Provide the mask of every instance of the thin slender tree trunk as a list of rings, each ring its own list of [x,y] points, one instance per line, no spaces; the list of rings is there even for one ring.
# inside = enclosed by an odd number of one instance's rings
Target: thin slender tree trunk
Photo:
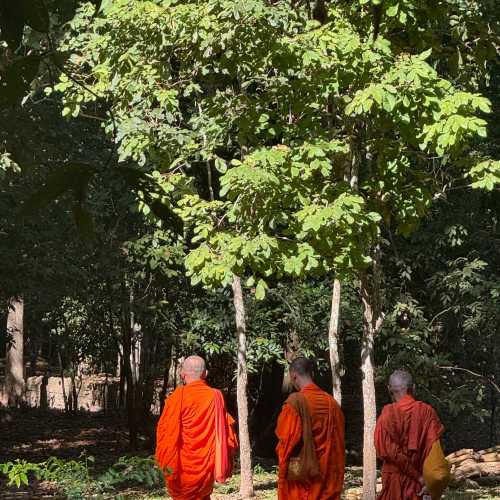
[[[140,350],[140,360],[138,384],[140,388],[140,400],[137,401],[138,407],[140,407],[145,416],[149,415],[152,403],[154,391],[155,356],[156,349],[152,338],[152,333],[149,329],[142,331],[142,338]]]
[[[123,349],[120,345],[118,352],[118,360],[117,373],[117,377],[119,377],[119,385],[118,404],[118,408],[122,410],[125,406],[125,399],[126,385],[124,373],[123,368]]]
[[[143,338],[142,328],[141,324],[135,321],[135,314],[131,312],[130,326],[131,330],[131,363],[133,380],[135,385],[137,385],[139,381],[140,375],[140,362],[141,358],[142,336]],[[132,295],[130,300],[133,300]]]
[[[341,290],[341,280],[335,279],[333,284],[333,288],[331,306],[331,312],[328,335],[329,351],[332,376],[332,392],[333,396],[340,406],[342,401],[341,384],[341,370],[339,348],[339,336],[340,314]]]
[[[140,354],[140,361],[138,379],[136,387],[136,412],[140,420],[140,424],[141,428],[148,437],[148,444],[151,449],[154,447],[154,439],[155,437],[154,426],[151,420],[151,409],[154,393],[154,379],[156,359],[156,349],[158,340],[154,344],[152,338],[153,334],[150,328],[144,330],[140,329],[142,334],[140,340],[140,347],[138,351]]]
[[[77,393],[75,375],[74,371],[74,367],[71,367],[70,370],[70,401],[69,406],[70,412],[74,413],[76,412],[77,402]]]
[[[124,331],[123,346],[123,350],[124,354],[123,359],[123,372],[126,388],[126,394],[125,401],[128,427],[129,429],[129,440],[131,448],[136,448],[137,446],[138,431],[137,426],[135,410],[135,398],[134,383],[131,362],[131,333],[129,328]]]
[[[5,369],[6,390],[9,406],[17,407],[21,406],[25,386],[23,349],[24,345],[24,317],[24,302],[22,297],[18,296],[11,298],[8,303],[6,360]]]
[[[76,413],[78,409],[78,401],[79,395],[81,388],[81,379],[82,375],[80,369],[81,363],[73,361],[71,368],[71,385],[72,405],[71,409],[73,413]],[[78,377],[80,380],[80,384],[78,387],[77,382]]]
[[[62,391],[65,410],[67,412],[69,412],[69,408],[68,397],[66,393],[65,383],[64,372],[64,367],[60,347],[58,350],[58,357],[60,373],[61,381],[61,385]]]
[[[363,454],[363,500],[375,500],[376,496],[376,453],[374,445],[374,435],[376,420],[376,409],[373,358],[374,333],[370,323],[370,317],[372,314],[372,309],[368,306],[364,312],[364,323],[361,353],[362,387],[363,403],[364,425]]]
[[[39,352],[39,344],[34,339],[31,344],[30,360],[29,369],[28,373],[26,374],[26,378],[29,378],[31,376],[35,376],[36,374],[37,360]]]
[[[289,364],[300,354],[301,346],[300,338],[295,328],[292,328],[287,336],[285,348],[285,357]],[[293,388],[291,383],[288,369],[283,371],[282,388],[282,394],[289,394]]]
[[[373,274],[370,278],[370,282],[367,274],[363,273],[361,277],[361,292],[363,307],[363,333],[361,351],[362,388],[363,400],[364,426],[363,455],[363,500],[376,500],[376,481],[377,477],[376,462],[376,452],[374,442],[374,436],[376,421],[376,402],[374,368],[374,343],[375,337],[381,327],[383,320],[383,314],[381,308],[380,281],[379,259],[378,250],[376,250],[376,256],[373,263]]]
[[[125,285],[123,285],[124,296],[122,306],[122,326],[123,336],[122,341],[123,345],[122,370],[125,383],[125,402],[127,418],[127,422],[129,431],[129,442],[132,449],[136,449],[138,442],[138,431],[137,418],[135,404],[135,388],[132,364],[132,339],[131,316],[131,303],[133,296],[131,292],[127,295]]]
[[[172,364],[172,342],[170,342],[166,345],[165,354],[166,358],[165,363],[163,377],[163,382],[160,394],[160,415],[162,414],[165,403],[167,392],[168,391],[169,377]]]
[[[251,449],[251,444],[249,435],[247,386],[248,376],[246,360],[246,334],[245,311],[241,281],[238,276],[234,276],[232,285],[238,343],[237,387],[238,427],[239,427],[240,457],[241,476],[240,491],[241,498],[246,499],[254,497],[253,479]]]

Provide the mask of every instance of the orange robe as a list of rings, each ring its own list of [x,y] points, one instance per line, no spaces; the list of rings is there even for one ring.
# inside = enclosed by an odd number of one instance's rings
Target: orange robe
[[[175,500],[204,500],[210,498],[215,480],[224,481],[230,474],[232,459],[237,447],[237,440],[233,429],[234,419],[225,411],[223,398],[220,392],[208,386],[204,380],[198,380],[176,389],[167,400],[157,428],[156,460],[164,472],[169,494]]]
[[[283,500],[339,500],[343,487],[345,459],[344,432],[344,416],[337,402],[328,394],[314,384],[309,384],[301,390],[306,399],[312,422],[312,431],[315,448],[320,468],[320,477],[307,482],[292,481],[286,480],[289,460],[302,438],[302,425],[299,415],[293,407],[285,402],[278,419],[276,434],[279,440],[276,450],[279,463],[278,490],[278,499]]]
[[[406,395],[400,401],[385,406],[377,422],[375,433],[375,444],[378,457],[383,461],[382,474],[382,490],[377,500],[418,500],[422,498],[417,495],[423,487],[418,482],[423,473],[423,464],[435,442],[439,439],[445,430],[435,411],[430,405],[416,400],[410,395]]]

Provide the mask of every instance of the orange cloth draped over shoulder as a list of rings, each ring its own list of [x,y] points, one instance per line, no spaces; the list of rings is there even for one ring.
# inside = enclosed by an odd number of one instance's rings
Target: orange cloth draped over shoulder
[[[278,490],[278,500],[339,500],[343,488],[345,459],[344,430],[344,417],[339,405],[331,396],[314,384],[309,384],[300,391],[306,399],[312,422],[312,432],[316,454],[319,463],[320,471],[319,477],[305,482],[287,480],[288,464],[290,459],[300,446],[302,437],[302,426],[300,417],[291,404],[285,403],[279,416],[276,431],[279,442],[276,449],[279,463]]]
[[[416,400],[410,395],[406,395],[396,403],[390,404],[385,406],[377,422],[375,433],[375,444],[378,457],[383,461],[382,472],[382,490],[377,500],[417,500],[422,498],[417,495],[422,488],[419,482],[424,473],[424,465],[432,450],[441,450],[440,441],[444,428],[435,411],[430,405]],[[441,492],[435,495],[430,487],[433,500],[440,497]],[[449,469],[443,473],[448,476]],[[442,477],[445,483],[448,477]],[[447,464],[443,462],[446,469]]]
[[[215,480],[222,483],[232,474],[232,459],[238,446],[236,436],[233,429],[234,420],[225,410],[223,396],[219,391],[210,387],[202,380],[197,380],[177,389],[168,397],[157,427],[156,460],[164,472],[169,494],[175,500],[204,500],[210,498]]]

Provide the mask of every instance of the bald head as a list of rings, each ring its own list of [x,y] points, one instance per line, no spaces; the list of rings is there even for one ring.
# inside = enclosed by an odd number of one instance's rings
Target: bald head
[[[204,359],[198,356],[194,355],[186,358],[182,365],[181,372],[180,374],[185,384],[198,380],[206,378],[207,374],[206,365]]]
[[[414,389],[413,379],[411,375],[408,371],[402,370],[397,370],[392,373],[389,379],[388,388],[392,398],[397,401],[407,394],[411,394]]]

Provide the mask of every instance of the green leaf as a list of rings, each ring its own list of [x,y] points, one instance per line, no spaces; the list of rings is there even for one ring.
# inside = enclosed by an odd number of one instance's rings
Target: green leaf
[[[396,104],[396,99],[394,95],[388,92],[385,92],[384,95],[383,103],[383,107],[387,112],[391,112],[394,108]]]
[[[399,7],[399,4],[395,4],[391,6],[386,10],[386,15],[389,17],[394,17],[397,15]]]
[[[227,166],[226,162],[222,159],[218,157],[216,157],[214,161],[214,164],[217,171],[223,174],[227,171]]]
[[[432,48],[429,48],[429,49],[419,54],[418,58],[423,61],[427,60],[430,56],[432,53]]]
[[[255,292],[255,296],[256,300],[263,300],[265,297],[267,286],[267,285],[264,280],[260,279],[257,284]]]

